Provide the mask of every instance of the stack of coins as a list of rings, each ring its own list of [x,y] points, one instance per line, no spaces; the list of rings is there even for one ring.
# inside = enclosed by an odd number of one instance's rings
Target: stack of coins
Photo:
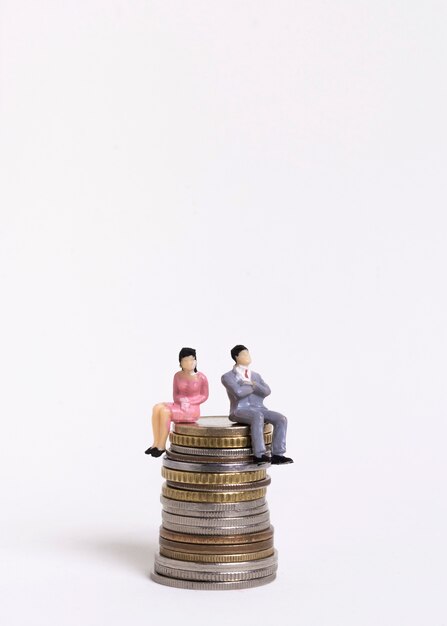
[[[160,584],[191,589],[240,589],[267,584],[276,578],[277,554],[273,542],[273,528],[270,523],[266,492],[270,479],[266,472],[269,464],[254,465],[249,426],[232,423],[227,417],[202,417],[194,424],[175,424],[170,436],[171,445],[163,459],[162,475],[166,480],[162,488],[161,502],[163,506],[159,553],[155,557],[152,579]],[[263,430],[267,451],[272,441],[272,426],[267,424]]]

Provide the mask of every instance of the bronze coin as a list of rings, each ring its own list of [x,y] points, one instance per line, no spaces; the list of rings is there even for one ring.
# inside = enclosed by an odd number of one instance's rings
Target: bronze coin
[[[255,552],[273,547],[273,537],[262,541],[245,543],[229,544],[204,544],[173,541],[160,536],[159,540],[160,546],[166,548],[180,552],[214,554],[233,554]]]
[[[197,564],[198,563],[212,563],[216,564],[221,563],[246,563],[264,559],[274,555],[276,550],[273,547],[255,552],[231,554],[201,554],[193,552],[189,553],[172,550],[162,547],[161,546],[159,551],[160,555],[169,558]]]

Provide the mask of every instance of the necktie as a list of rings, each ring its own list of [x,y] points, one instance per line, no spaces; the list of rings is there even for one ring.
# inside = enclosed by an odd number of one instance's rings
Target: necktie
[[[245,378],[249,379],[248,378],[248,369],[245,369]]]

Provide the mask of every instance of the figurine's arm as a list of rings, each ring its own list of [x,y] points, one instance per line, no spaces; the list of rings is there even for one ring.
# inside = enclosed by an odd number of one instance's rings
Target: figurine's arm
[[[259,379],[254,381],[254,393],[263,397],[265,397],[271,394],[271,390],[269,386],[265,382],[259,374]]]
[[[246,397],[253,393],[253,386],[250,384],[246,384],[241,380],[236,382],[233,377],[228,376],[225,374],[221,377],[221,381],[227,390],[230,390],[237,398],[241,398]]]
[[[179,404],[180,406],[182,397],[178,386],[177,376],[175,375],[174,374],[173,383],[173,397],[174,403]]]
[[[200,404],[204,403],[208,398],[209,396],[209,390],[208,381],[205,375],[201,373],[199,374],[201,383],[200,387],[200,391],[199,395],[195,398],[195,403]]]

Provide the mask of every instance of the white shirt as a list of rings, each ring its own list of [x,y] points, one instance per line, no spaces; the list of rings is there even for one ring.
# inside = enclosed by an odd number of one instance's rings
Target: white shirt
[[[235,365],[235,370],[239,376],[241,378],[245,381],[250,381],[251,383],[251,371],[249,367],[241,365]],[[247,377],[246,375],[247,372]]]

